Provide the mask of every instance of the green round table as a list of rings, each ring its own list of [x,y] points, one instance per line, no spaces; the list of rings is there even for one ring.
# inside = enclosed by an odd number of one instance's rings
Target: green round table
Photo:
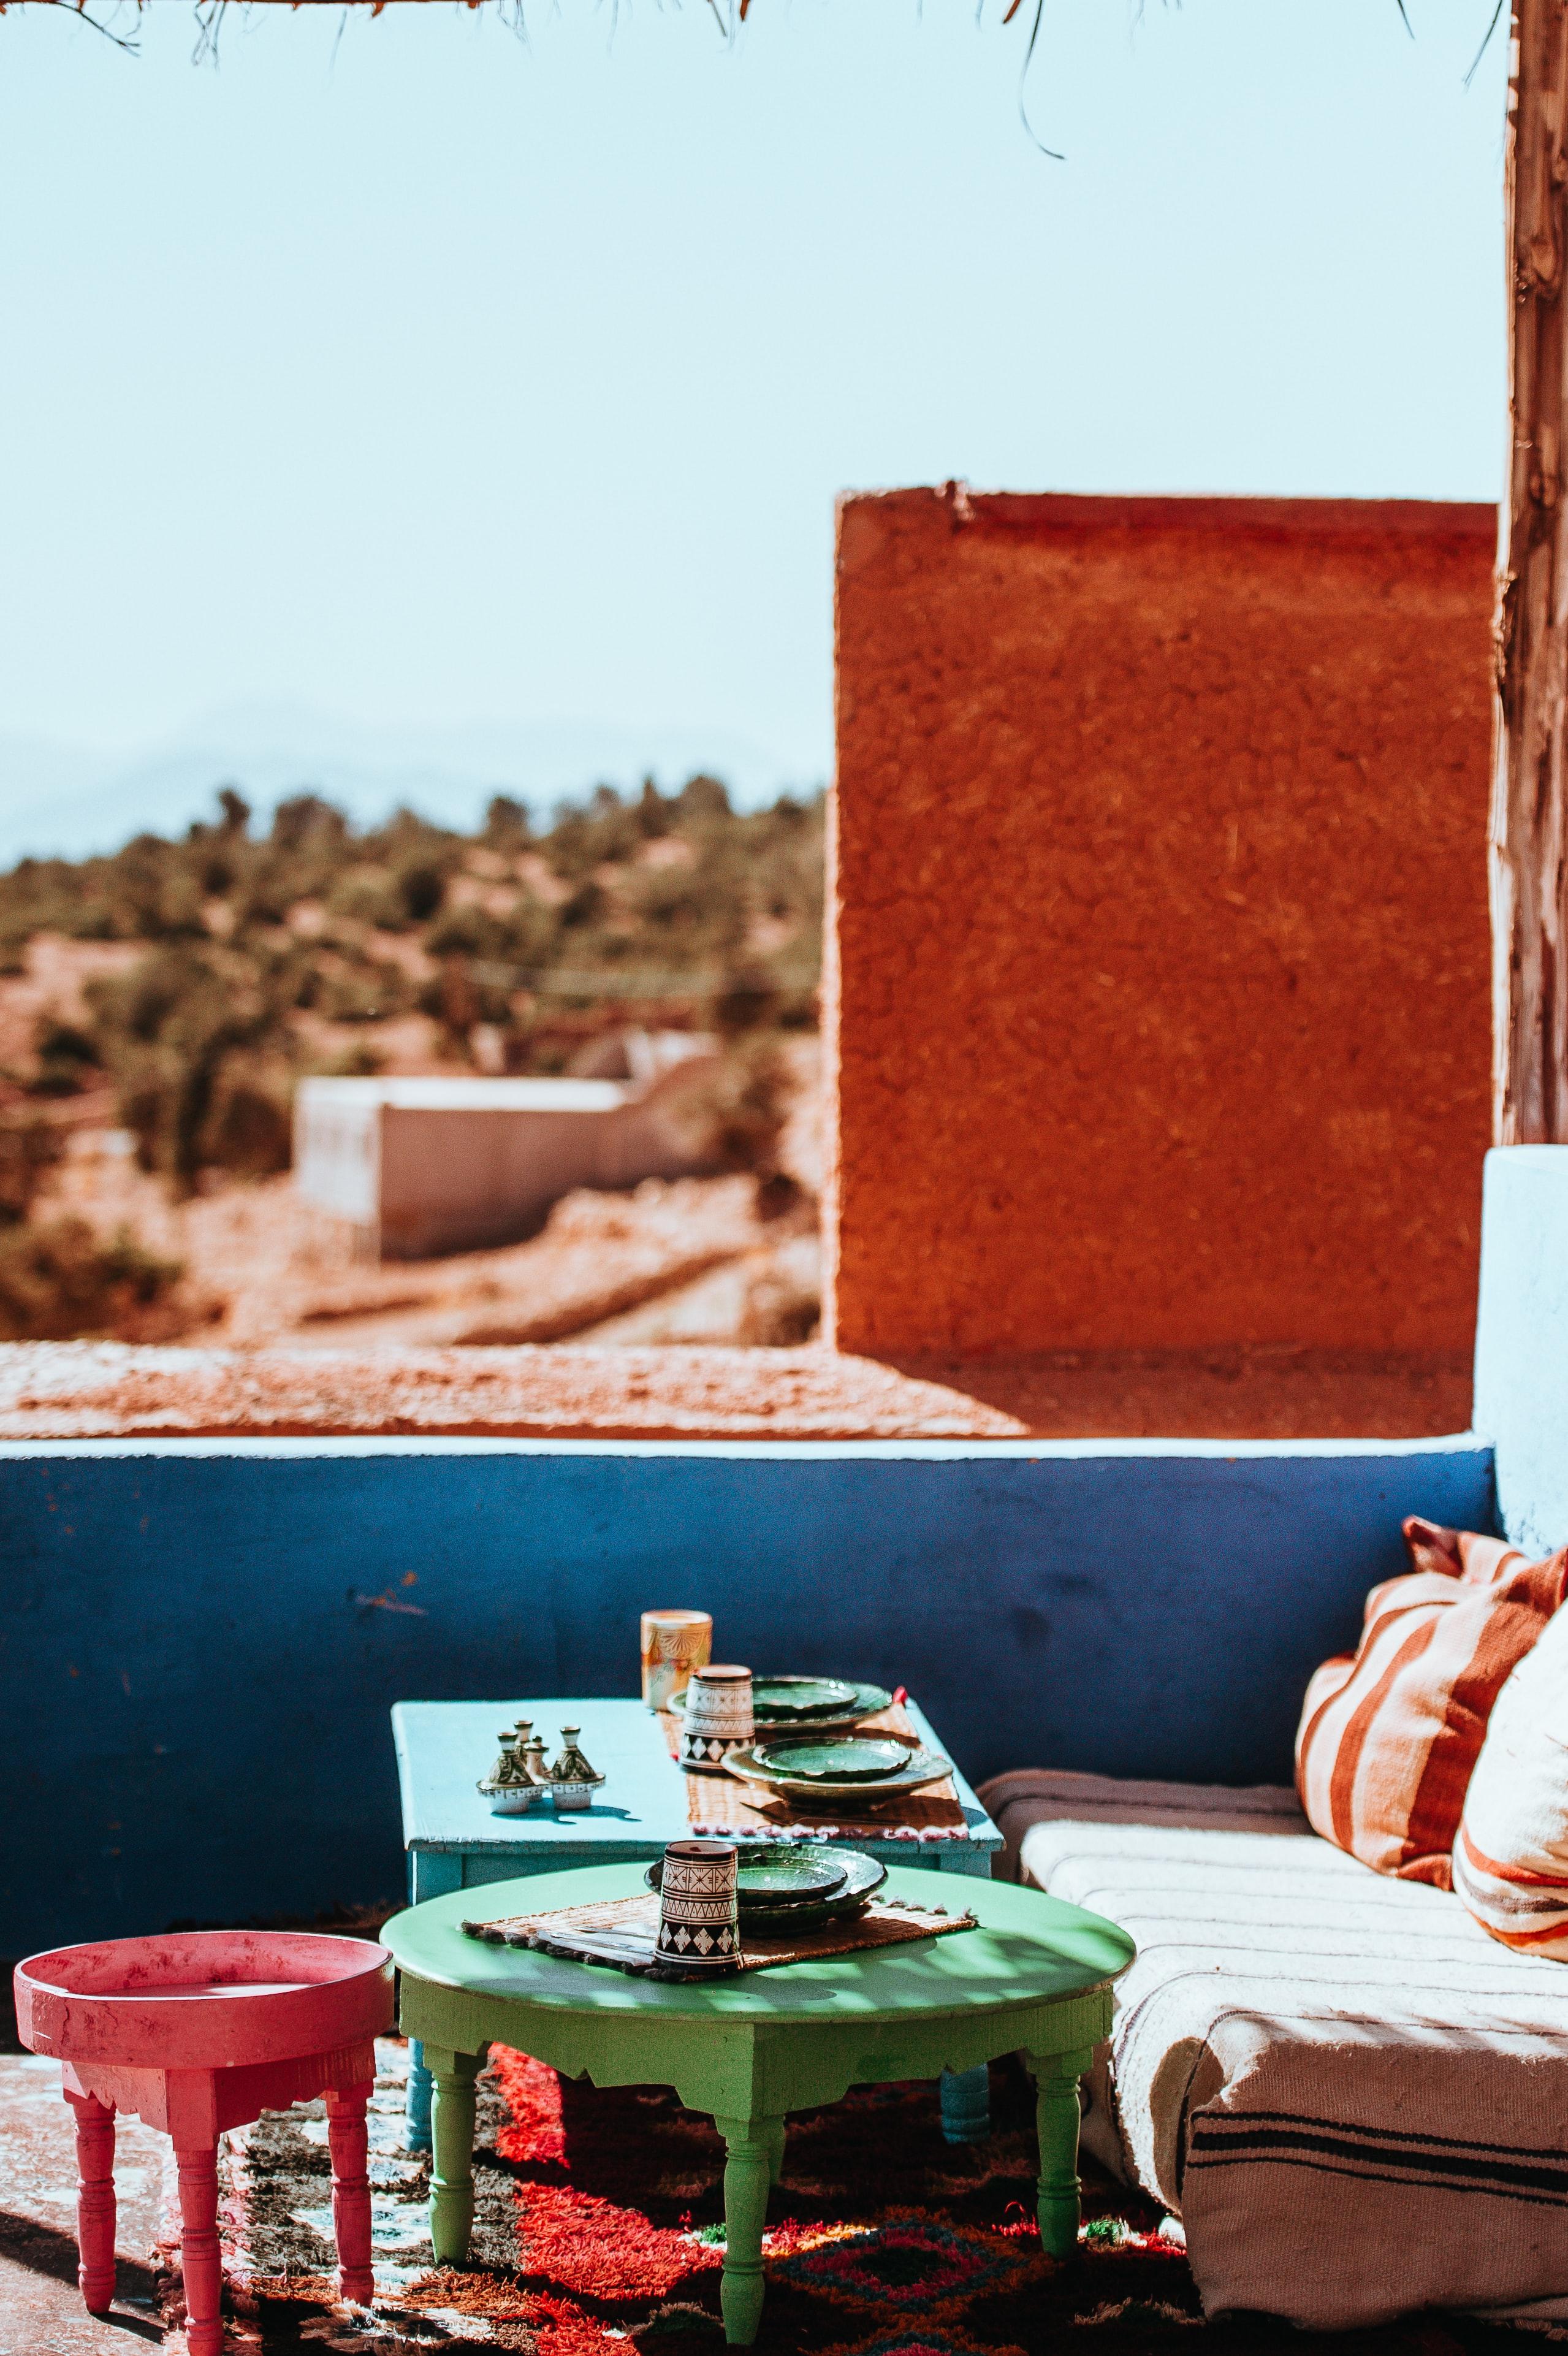
[[[933,2078],[1019,2051],[1036,2083],[1040,2161],[1037,2211],[1044,2246],[1058,2256],[1074,2246],[1079,2221],[1077,2083],[1111,2023],[1111,1984],[1134,1957],[1133,1941],[1112,1922],[1029,1889],[913,1870],[891,1870],[887,1893],[949,1909],[966,1904],[979,1919],[976,1930],[696,1983],[668,1983],[479,1940],[461,1931],[463,1919],[491,1920],[644,1891],[643,1868],[622,1864],[484,1885],[432,1900],[394,1916],[381,1934],[401,1971],[400,2026],[421,2043],[433,2083],[432,2237],[438,2264],[465,2260],[473,2212],[472,2160],[475,2076],[490,2042],[508,2044],[564,2073],[603,2085],[656,2084],[672,2087],[685,2106],[712,2115],[727,2146],[722,2308],[728,2342],[749,2346],[759,2329],[763,2296],[762,2243],[769,2190],[782,2168],[786,2113],[839,2100],[850,2085]]]

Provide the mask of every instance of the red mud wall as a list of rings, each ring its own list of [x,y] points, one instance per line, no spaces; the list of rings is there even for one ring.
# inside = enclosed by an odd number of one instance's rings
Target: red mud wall
[[[829,1189],[834,1334],[840,1349],[880,1355],[1290,1344],[1333,1349],[1434,1351],[1467,1347],[1475,1317],[1482,1155],[1488,1141],[1489,1026],[1486,857],[1493,510],[1397,503],[972,496],[950,489],[848,498],[841,508],[837,573],[837,968],[828,988],[838,1087],[838,1166]]]

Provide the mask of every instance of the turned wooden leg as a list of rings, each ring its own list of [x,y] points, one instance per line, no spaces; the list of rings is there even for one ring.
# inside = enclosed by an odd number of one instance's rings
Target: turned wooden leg
[[[217,2218],[217,2152],[214,2145],[188,2147],[176,2144],[182,2227],[181,2265],[187,2315],[186,2335],[190,2356],[222,2356],[221,2272]]]
[[[770,2131],[769,2139],[770,2186],[775,2186],[780,2182],[786,2145],[786,2123],[783,2117],[766,2123]]]
[[[721,2306],[727,2343],[748,2347],[755,2339],[760,2324],[764,2295],[762,2246],[773,2156],[782,2154],[783,2121],[778,2119],[740,2120],[720,2117],[715,2121],[727,2144],[727,2161],[724,2178],[724,2201],[727,2244],[720,2286]]]
[[[942,2130],[944,2138],[951,2146],[987,2140],[990,2136],[989,2065],[983,2064],[963,2072],[944,2071],[939,2081]]]
[[[1036,2082],[1040,2169],[1037,2211],[1042,2244],[1052,2256],[1062,2259],[1076,2250],[1081,2213],[1077,2158],[1080,2120],[1078,2081],[1090,2065],[1090,2053],[1070,2053],[1050,2056],[1025,2055],[1026,2064]]]
[[[405,2103],[406,2147],[411,2153],[431,2150],[432,2147],[432,2083],[421,2040],[411,2040],[409,2045],[409,2072]]]
[[[325,2096],[333,2181],[332,2204],[335,2236],[338,2254],[340,2297],[368,2307],[374,2297],[366,2110],[373,2083],[368,2081],[342,2091],[328,2091]]]
[[[75,2114],[78,2179],[77,2227],[79,2252],[78,2281],[85,2305],[92,2314],[107,2313],[113,2301],[116,2285],[116,2203],[113,2179],[114,2111],[92,2097],[67,2094]]]
[[[433,2158],[430,2211],[432,2246],[437,2265],[462,2265],[466,2259],[473,2216],[473,2143],[479,2056],[427,2047],[424,2054],[432,2080],[432,2133]]]

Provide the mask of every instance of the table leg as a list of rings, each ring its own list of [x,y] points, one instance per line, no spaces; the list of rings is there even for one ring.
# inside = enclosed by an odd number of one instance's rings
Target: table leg
[[[987,2140],[991,2133],[988,2065],[984,2064],[960,2072],[944,2069],[939,2081],[942,2128],[944,2140],[952,2146]]]
[[[727,2344],[748,2346],[754,2340],[760,2325],[764,2292],[761,2247],[774,2158],[782,2158],[784,2126],[783,2119],[745,2120],[720,2117],[715,2122],[728,2147],[723,2192],[727,2243],[720,2286],[721,2305]]]
[[[176,2145],[181,2221],[181,2268],[187,2315],[186,2336],[190,2356],[222,2356],[224,2333],[221,2319],[221,2268],[217,2221],[217,2158],[215,2145],[184,2146]]]
[[[338,2257],[340,2297],[368,2307],[374,2299],[370,2195],[368,2176],[367,2104],[373,2087],[370,2081],[342,2090],[329,2090],[325,2095],[332,2173],[332,2212]]]
[[[478,2056],[426,2046],[425,2053],[432,2082],[432,2132],[433,2158],[430,2214],[434,2258],[438,2265],[462,2265],[466,2259],[473,2216],[473,2151]]]
[[[1085,2051],[1051,2055],[1025,2054],[1026,2064],[1036,2082],[1040,2169],[1037,2211],[1042,2244],[1052,2256],[1062,2259],[1075,2251],[1081,2214],[1077,2158],[1080,2120],[1078,2080],[1090,2066],[1092,2056]]]
[[[405,2144],[411,2153],[429,2150],[432,2147],[431,2112],[432,2094],[430,2072],[426,2064],[422,2041],[411,2039],[409,2043],[409,2068],[405,2109],[406,2125]]]
[[[786,2146],[786,2123],[783,2117],[768,2123],[770,2186],[776,2186],[781,2178]]]
[[[94,2097],[66,2094],[75,2115],[78,2179],[77,2230],[79,2251],[78,2282],[85,2306],[93,2314],[106,2314],[113,2303],[116,2285],[116,2202],[113,2179],[114,2111]]]

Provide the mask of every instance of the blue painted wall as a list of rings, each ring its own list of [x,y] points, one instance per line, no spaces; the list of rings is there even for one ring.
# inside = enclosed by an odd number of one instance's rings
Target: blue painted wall
[[[1397,1524],[1405,1512],[1490,1526],[1491,1454],[1475,1442],[1367,1445],[602,1446],[592,1443],[183,1442],[0,1449],[0,1951],[15,1955],[46,1944],[393,1897],[403,1878],[388,1709],[395,1698],[635,1692],[638,1611],[652,1603],[710,1608],[723,1654],[773,1669],[842,1670],[912,1687],[971,1777],[1029,1763],[1238,1782],[1286,1779],[1300,1692],[1317,1660],[1353,1641],[1367,1586],[1403,1567]]]
[[[1508,1536],[1534,1555],[1545,1554],[1568,1542],[1568,1146],[1524,1146],[1495,1150],[1486,1158],[1482,1264],[1476,1362],[1475,1423],[1495,1444],[1499,1515]]]

